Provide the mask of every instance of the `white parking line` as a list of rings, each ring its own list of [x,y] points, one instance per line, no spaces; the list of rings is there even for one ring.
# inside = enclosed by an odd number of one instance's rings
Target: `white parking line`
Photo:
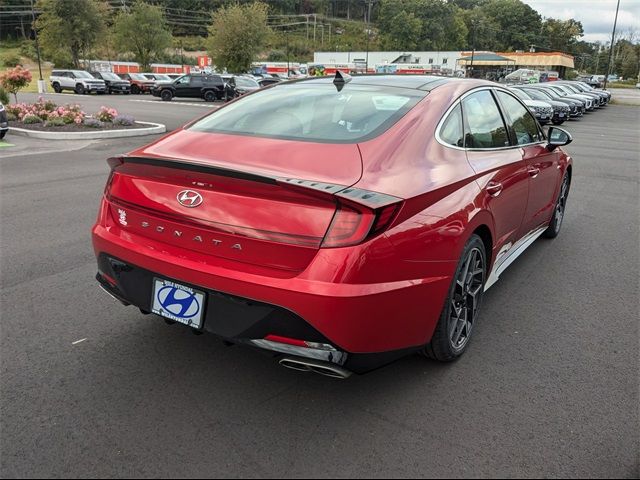
[[[72,345],[75,345],[83,342],[87,340],[87,338],[83,338],[83,339],[78,340],[74,342],[72,342]]]
[[[128,100],[132,102],[151,103],[161,105],[179,105],[192,106],[204,108],[211,108],[216,109],[220,107],[212,104],[200,103],[194,103],[180,102],[172,101],[168,102],[149,100],[133,99]]]
[[[83,94],[67,93],[60,93],[50,92],[46,92],[46,95],[55,95],[69,97],[78,97],[87,98],[88,96],[87,94]]]

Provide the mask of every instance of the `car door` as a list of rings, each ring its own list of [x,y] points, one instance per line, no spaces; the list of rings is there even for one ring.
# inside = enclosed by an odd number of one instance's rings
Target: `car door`
[[[190,78],[189,88],[188,93],[189,93],[188,97],[197,98],[201,97],[202,93],[202,89],[204,85],[204,81],[202,76],[194,76]]]
[[[516,143],[520,147],[529,177],[528,200],[520,235],[521,237],[548,223],[555,204],[556,193],[560,184],[561,176],[559,152],[555,150],[551,153],[547,148],[547,143],[543,133],[538,124],[529,111],[520,101],[509,93],[499,90],[496,93]]]
[[[182,97],[189,96],[188,94],[190,86],[190,76],[183,76],[174,82],[175,92],[175,96]]]
[[[479,176],[477,182],[486,195],[486,205],[493,215],[494,225],[495,244],[498,249],[496,260],[508,250],[518,238],[527,205],[529,175],[520,148],[513,146],[503,117],[491,89],[487,88],[472,93],[462,99],[462,105],[465,133],[465,147],[469,163]]]

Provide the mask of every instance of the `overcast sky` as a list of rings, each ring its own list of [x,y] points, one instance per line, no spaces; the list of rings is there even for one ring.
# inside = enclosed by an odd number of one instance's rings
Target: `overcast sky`
[[[585,34],[582,39],[586,41],[610,41],[614,20],[617,0],[523,0],[544,17],[551,17],[563,20],[574,18],[582,23]],[[617,32],[623,33],[634,26],[640,36],[640,0],[621,0],[618,21]]]

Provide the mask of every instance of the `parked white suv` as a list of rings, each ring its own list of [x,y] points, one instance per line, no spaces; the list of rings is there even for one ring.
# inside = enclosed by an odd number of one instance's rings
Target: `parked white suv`
[[[99,94],[106,94],[106,85],[103,79],[97,79],[87,72],[79,70],[54,70],[50,77],[50,82],[53,89],[57,94],[65,90],[72,90],[78,94],[82,94],[95,92]]]

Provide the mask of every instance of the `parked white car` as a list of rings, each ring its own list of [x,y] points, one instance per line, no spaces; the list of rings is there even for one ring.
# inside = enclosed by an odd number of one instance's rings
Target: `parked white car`
[[[106,85],[104,80],[95,78],[88,72],[80,70],[54,70],[50,77],[50,83],[53,89],[56,93],[60,93],[65,90],[71,90],[78,94],[89,94],[93,92],[100,94],[106,93]]]
[[[552,121],[554,115],[554,111],[553,106],[549,103],[542,101],[538,100],[526,99],[522,99],[522,100],[535,116],[538,121],[542,126]]]

